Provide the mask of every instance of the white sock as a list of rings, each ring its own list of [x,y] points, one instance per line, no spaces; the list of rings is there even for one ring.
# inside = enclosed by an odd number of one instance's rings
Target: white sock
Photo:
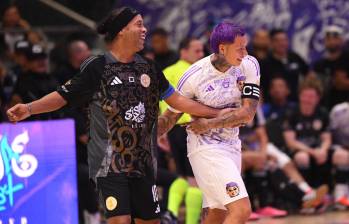
[[[336,184],[334,191],[334,196],[336,201],[342,197],[345,196],[347,196],[349,191],[349,188],[347,184]]]
[[[298,184],[298,188],[305,193],[307,193],[313,190],[312,189],[312,188],[308,185],[309,184],[304,181]]]

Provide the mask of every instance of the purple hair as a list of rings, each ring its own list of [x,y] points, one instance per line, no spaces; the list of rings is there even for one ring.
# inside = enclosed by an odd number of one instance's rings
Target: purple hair
[[[239,36],[244,36],[245,34],[245,30],[240,26],[227,21],[224,21],[216,25],[211,34],[210,39],[210,44],[211,48],[214,53],[219,53],[219,44],[226,43],[232,43],[234,42],[236,37]]]

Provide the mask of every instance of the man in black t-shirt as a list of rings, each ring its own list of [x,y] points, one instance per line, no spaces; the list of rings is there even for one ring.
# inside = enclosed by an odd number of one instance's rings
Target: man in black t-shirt
[[[290,89],[290,93],[289,100],[293,101],[297,101],[297,96],[298,84],[302,77],[306,76],[309,70],[308,66],[304,60],[297,54],[289,49],[287,33],[281,29],[274,29],[270,31],[271,45],[271,51],[265,60],[260,62],[261,70],[261,74],[263,74],[263,78],[261,80],[261,85],[266,102],[269,102],[270,98],[268,91],[270,87],[271,80],[276,77],[281,77],[285,79]]]
[[[197,116],[213,117],[218,115],[218,111],[186,98],[177,93],[154,63],[140,56],[136,52],[143,50],[146,33],[142,17],[136,10],[126,7],[112,11],[112,12],[98,28],[99,34],[105,34],[112,40],[109,51],[102,55],[88,58],[81,66],[79,74],[55,91],[36,101],[26,104],[18,104],[7,111],[9,119],[14,122],[22,120],[31,115],[56,110],[66,105],[73,106],[78,106],[88,102],[90,115],[90,139],[88,143],[88,156],[90,172],[90,177],[95,181],[100,197],[109,224],[130,223],[132,218],[143,223],[158,223],[160,210],[155,182],[155,163],[153,154],[156,149],[156,125],[159,100],[163,99],[173,108]],[[169,120],[163,117],[158,120],[159,133],[162,133]]]
[[[343,31],[340,27],[336,26],[330,26],[325,29],[325,36],[324,41],[325,49],[325,53],[323,57],[314,63],[314,70],[316,73],[317,77],[321,80],[324,87],[324,95],[322,99],[322,104],[328,108],[326,109],[331,109],[335,104],[349,100],[349,89],[348,85],[349,81],[349,67],[348,65],[349,55],[343,51],[344,40],[343,37]]]
[[[328,114],[324,108],[318,107],[322,92],[321,86],[319,81],[315,79],[307,79],[301,84],[299,92],[299,107],[287,113],[283,124],[285,141],[291,153],[296,164],[305,178],[306,178],[313,187],[317,187],[322,184],[329,184],[331,174],[330,169],[331,153],[330,149],[331,145],[331,135],[329,131],[329,121]]]

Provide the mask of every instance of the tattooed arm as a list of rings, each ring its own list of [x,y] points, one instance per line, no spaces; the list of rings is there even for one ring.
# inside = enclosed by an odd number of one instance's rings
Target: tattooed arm
[[[158,136],[161,136],[170,130],[176,123],[183,113],[177,113],[170,111],[172,110],[167,109],[163,114],[158,117],[158,132],[157,130]]]
[[[199,134],[205,133],[208,129],[220,128],[237,127],[241,125],[245,124],[253,120],[258,104],[258,100],[250,98],[243,98],[242,101],[242,107],[235,109],[230,110],[218,117],[211,119],[200,118],[190,123],[189,127],[194,133]]]

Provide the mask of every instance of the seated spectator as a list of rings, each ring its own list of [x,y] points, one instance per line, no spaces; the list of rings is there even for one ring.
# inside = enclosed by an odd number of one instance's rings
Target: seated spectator
[[[304,179],[297,170],[290,158],[271,143],[269,142],[264,125],[265,125],[265,120],[262,111],[259,109],[252,123],[240,128],[240,135],[244,151],[242,152],[243,166],[243,170],[252,169],[251,177],[255,179],[253,186],[258,189],[258,194],[260,198],[259,204],[262,208],[258,209],[256,214],[263,216],[283,216],[287,213],[276,210],[268,205],[268,200],[267,195],[269,195],[273,185],[276,191],[286,193],[279,195],[283,198],[291,201],[297,206],[301,206],[301,208],[313,208],[317,206],[321,203],[324,196],[327,192],[327,187],[323,186],[316,190],[310,187],[308,183]],[[286,190],[279,187],[283,179],[287,179],[285,186],[287,186]],[[280,175],[277,170],[281,171],[281,176],[285,178],[278,178]],[[276,178],[269,179],[269,175],[270,175]],[[291,194],[293,198],[286,197]]]
[[[26,54],[28,61],[28,70],[18,77],[18,78],[11,101],[12,106],[13,105],[20,102],[24,103],[39,99],[44,96],[51,92],[56,90],[58,84],[52,75],[48,73],[48,60],[47,55],[43,48],[39,45],[33,45],[30,49]],[[50,113],[32,116],[27,119],[36,120],[43,120],[55,118],[60,118],[60,112],[56,112],[54,113]]]
[[[336,26],[330,26],[325,29],[324,46],[325,44],[325,52],[324,56],[315,62],[313,66],[317,76],[321,81],[324,88],[324,95],[322,99],[322,103],[328,110],[338,102],[343,102],[343,100],[348,99],[341,95],[346,93],[339,90],[345,90],[346,83],[348,83],[347,78],[348,71],[347,64],[349,57],[347,53],[344,53],[343,48],[344,42],[343,35],[343,31],[340,27]]]
[[[285,79],[281,77],[276,77],[271,80],[269,93],[270,95],[270,101],[263,104],[262,108],[263,108],[264,115],[267,119],[266,128],[270,142],[277,146],[279,149],[284,150],[285,145],[284,139],[282,133],[282,120],[284,116],[286,110],[290,109],[295,107],[295,103],[289,101],[288,97],[290,93],[289,88],[287,84]]]
[[[265,97],[265,101],[269,103],[270,97],[268,90],[269,90],[271,81],[274,77],[279,76],[283,77],[287,82],[289,86],[290,90],[290,94],[289,99],[292,101],[298,101],[297,96],[298,84],[302,77],[306,76],[309,70],[308,66],[304,60],[297,54],[289,49],[288,39],[287,34],[284,30],[280,29],[274,29],[270,31],[271,45],[271,51],[267,58],[260,64],[261,68],[261,74],[263,74],[263,78],[261,80],[261,87],[263,91]]]
[[[323,184],[330,184],[331,178],[331,159],[332,151],[330,151],[331,145],[331,134],[328,129],[329,121],[327,110],[319,106],[322,93],[321,82],[313,78],[309,78],[301,84],[299,91],[299,106],[287,113],[283,124],[285,141],[295,162],[301,173],[310,184],[313,187],[317,187]]]
[[[336,168],[336,172],[335,176],[336,184],[334,189],[334,193],[335,205],[338,209],[347,209],[349,206],[349,189],[348,185],[349,175],[349,102],[345,102],[335,106],[332,110],[330,114],[330,126],[333,138],[334,147],[333,164]]]
[[[161,28],[157,28],[150,32],[151,40],[151,47],[154,53],[154,59],[155,61],[158,65],[161,70],[173,64],[178,60],[178,56],[175,51],[171,50],[168,41],[168,33],[165,29]]]
[[[287,108],[294,107],[295,103],[290,101],[289,100],[288,98],[290,94],[290,92],[289,88],[285,79],[281,77],[274,77],[270,82],[270,90],[269,88],[270,101],[268,102],[263,104],[263,110],[264,116],[268,119],[277,119],[283,116]]]

